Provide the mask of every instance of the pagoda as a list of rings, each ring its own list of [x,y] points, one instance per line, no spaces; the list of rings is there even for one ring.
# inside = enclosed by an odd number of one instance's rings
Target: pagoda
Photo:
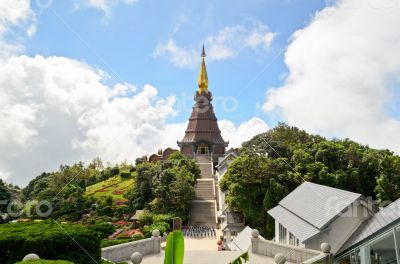
[[[210,157],[213,161],[217,161],[219,157],[223,156],[228,143],[222,138],[221,134],[214,111],[212,103],[212,94],[208,89],[208,79],[205,61],[206,56],[203,44],[202,55],[201,53],[202,59],[201,67],[198,79],[198,89],[195,94],[194,97],[195,104],[194,104],[187,128],[185,132],[185,135],[182,141],[178,141],[178,145],[182,153],[188,157],[193,158],[200,155],[205,155]]]

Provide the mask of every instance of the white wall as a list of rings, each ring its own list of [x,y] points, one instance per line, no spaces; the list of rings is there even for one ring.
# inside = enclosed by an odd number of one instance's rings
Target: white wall
[[[327,230],[315,237],[305,243],[306,248],[309,248],[319,250],[321,243],[325,242],[331,244],[331,251],[334,255],[338,251],[345,242],[356,230],[365,219],[369,217],[368,215],[364,215],[366,208],[362,205],[358,205],[353,208],[348,209],[328,226]]]
[[[120,244],[104,248],[101,249],[101,254],[102,258],[104,258],[113,262],[119,262],[129,260],[132,253],[137,252],[141,253],[144,256],[161,252],[161,237],[151,237],[153,238],[144,239],[136,241]]]
[[[275,242],[280,243],[279,240],[279,224],[280,224],[279,222],[275,220]],[[290,230],[288,230],[285,226],[286,230],[286,242],[283,244],[289,245],[290,243],[289,238],[291,237],[289,236]],[[304,244],[300,242],[298,248],[305,248],[305,246]],[[283,224],[282,226],[284,226]],[[317,250],[319,250],[318,248]]]
[[[216,174],[218,182],[218,201],[220,210],[221,210],[226,207],[225,200],[225,193],[221,191],[220,187],[219,189],[219,184],[222,179],[224,175],[227,171],[229,164],[230,164],[234,161],[229,159],[225,161],[222,166],[218,168],[218,170]]]
[[[314,250],[295,247],[293,246],[282,244],[271,241],[266,240],[259,238],[252,238],[251,241],[252,245],[251,249],[252,253],[266,256],[273,257],[278,253],[280,253],[286,256],[288,262],[297,263],[302,263],[307,260],[315,257],[320,255],[322,252]]]
[[[364,221],[371,216],[371,215],[365,206],[356,202],[354,205],[347,209],[325,229],[318,235],[304,243],[300,243],[299,247],[303,247],[316,250],[320,250],[321,243],[325,242],[331,244],[331,252],[335,254],[342,246],[346,241],[357,229],[362,223]],[[279,222],[275,220],[275,241],[279,243]],[[285,244],[289,245],[289,234],[291,231],[286,228],[286,240]]]

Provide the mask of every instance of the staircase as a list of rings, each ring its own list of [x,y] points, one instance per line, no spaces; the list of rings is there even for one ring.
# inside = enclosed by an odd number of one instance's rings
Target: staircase
[[[211,226],[216,227],[216,220],[215,216],[216,206],[215,201],[197,200],[193,200],[191,205],[190,220],[190,224],[196,226],[207,225]]]
[[[195,186],[195,200],[192,201],[190,215],[190,225],[207,225],[216,226],[216,206],[215,183],[213,173],[213,165],[210,158],[206,156],[196,156],[196,162],[201,170],[201,174]]]
[[[195,187],[196,200],[213,200],[215,199],[214,188],[214,180],[212,179],[198,179],[196,184]]]

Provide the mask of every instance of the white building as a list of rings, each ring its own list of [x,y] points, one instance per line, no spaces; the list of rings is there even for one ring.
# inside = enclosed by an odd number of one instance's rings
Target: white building
[[[219,185],[220,182],[227,171],[228,169],[229,164],[230,164],[238,157],[238,153],[233,149],[229,149],[224,156],[219,158],[218,160],[218,164],[216,167],[216,172],[217,184]],[[225,203],[225,193],[221,191],[221,190],[218,186],[218,215],[222,215],[223,211],[228,207]]]
[[[245,227],[244,218],[241,213],[230,211],[225,201],[226,193],[222,191],[219,187],[219,183],[223,178],[228,169],[228,166],[238,157],[238,153],[233,149],[229,149],[223,157],[219,158],[218,166],[217,164],[216,169],[216,175],[218,186],[218,217],[220,225],[221,230],[227,242],[229,242],[241,232]]]
[[[372,217],[363,223],[353,234],[347,241],[336,256],[335,264],[400,264],[400,198],[386,207],[382,209]]]
[[[333,254],[337,253],[350,237],[363,223],[367,219],[374,213],[373,209],[368,206],[363,196],[359,194],[308,182],[305,182],[278,203],[280,204],[267,212],[275,219],[275,241],[280,243],[292,245],[306,248],[319,250],[321,243],[325,242],[331,245]]]

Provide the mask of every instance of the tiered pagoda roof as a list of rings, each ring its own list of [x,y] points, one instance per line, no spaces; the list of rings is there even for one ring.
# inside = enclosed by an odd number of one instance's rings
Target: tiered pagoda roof
[[[178,142],[179,147],[185,144],[200,143],[205,143],[213,145],[220,145],[227,146],[229,142],[225,142],[221,135],[221,131],[220,131],[211,101],[212,101],[212,93],[208,89],[208,79],[205,62],[205,56],[206,56],[203,45],[202,56],[202,62],[198,80],[198,89],[194,96],[195,103],[191,114],[184,138]]]

